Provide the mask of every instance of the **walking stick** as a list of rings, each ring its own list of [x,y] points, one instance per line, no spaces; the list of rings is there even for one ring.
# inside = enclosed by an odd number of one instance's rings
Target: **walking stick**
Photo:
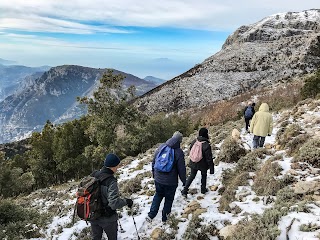
[[[138,240],[140,240],[140,239],[137,228],[135,220],[133,216],[132,214],[132,216],[133,220],[136,231],[138,238]]]

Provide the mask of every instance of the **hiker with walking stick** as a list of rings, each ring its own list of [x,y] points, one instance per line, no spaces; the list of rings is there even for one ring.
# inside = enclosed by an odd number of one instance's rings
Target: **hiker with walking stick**
[[[130,199],[126,199],[120,198],[117,180],[114,176],[119,166],[120,161],[119,157],[114,154],[110,153],[106,157],[103,168],[99,171],[94,172],[92,175],[99,179],[103,179],[100,184],[101,184],[101,196],[103,205],[105,210],[101,217],[97,219],[90,221],[91,225],[92,233],[92,240],[101,240],[103,231],[107,234],[108,240],[117,240],[118,222],[118,215],[115,209],[119,209],[127,205],[127,206],[131,208],[134,202]]]

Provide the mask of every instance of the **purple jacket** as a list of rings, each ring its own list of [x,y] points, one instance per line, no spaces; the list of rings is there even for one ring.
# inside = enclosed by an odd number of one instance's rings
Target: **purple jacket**
[[[185,163],[184,154],[181,148],[180,147],[180,143],[177,138],[171,138],[166,141],[166,143],[161,144],[154,154],[154,157],[152,163],[152,170],[153,176],[156,182],[157,182],[164,185],[178,185],[178,174],[183,185],[185,185],[186,179],[186,168]],[[155,159],[158,154],[159,150],[165,145],[166,145],[174,149],[175,162],[171,171],[167,173],[160,172],[154,169]]]

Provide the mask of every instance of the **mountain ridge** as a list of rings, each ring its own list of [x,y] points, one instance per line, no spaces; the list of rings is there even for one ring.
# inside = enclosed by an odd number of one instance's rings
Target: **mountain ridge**
[[[86,113],[86,108],[81,106],[76,100],[77,97],[89,96],[99,84],[99,80],[106,69],[99,69],[74,65],[64,65],[51,68],[39,77],[35,79],[31,78],[25,82],[26,88],[8,97],[0,103],[0,123],[3,127],[0,130],[0,142],[6,142],[15,139],[19,136],[25,137],[25,134],[29,134],[31,131],[40,130],[47,120],[56,123],[60,123],[80,117]],[[155,84],[148,82],[133,75],[116,70],[112,70],[114,74],[121,74],[125,76],[123,83],[123,88],[127,88],[132,85],[136,86],[137,93],[140,94],[156,86]]]
[[[158,112],[172,112],[186,109],[194,107],[201,107],[220,100],[229,98],[238,94],[257,87],[264,87],[280,81],[285,81],[312,72],[320,66],[320,20],[320,10],[308,10],[297,14],[287,13],[276,19],[277,14],[268,17],[248,27],[241,27],[228,37],[222,49],[214,55],[209,57],[199,64],[187,71],[139,97],[136,102],[137,108],[150,114]],[[310,15],[314,16],[306,21],[301,21],[302,18]],[[291,26],[295,27],[295,31],[290,30]],[[282,26],[279,22],[283,22]],[[250,32],[253,28],[254,32]]]

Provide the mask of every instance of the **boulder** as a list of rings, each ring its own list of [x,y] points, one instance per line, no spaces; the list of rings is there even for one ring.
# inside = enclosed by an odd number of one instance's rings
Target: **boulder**
[[[198,208],[200,209],[196,209],[193,214],[197,216],[208,211],[207,210],[206,208]]]
[[[316,181],[300,181],[296,183],[294,187],[294,193],[299,194],[305,194],[312,193],[320,189],[320,183]]]
[[[216,191],[218,189],[218,185],[213,185],[209,187],[211,191]]]
[[[220,229],[219,233],[220,237],[223,237],[223,239],[227,239],[228,237],[232,237],[236,231],[236,226],[234,225],[230,225],[226,226],[221,229]]]
[[[155,228],[152,232],[150,236],[151,239],[154,240],[160,239],[161,234],[164,232],[163,230],[159,228]]]

